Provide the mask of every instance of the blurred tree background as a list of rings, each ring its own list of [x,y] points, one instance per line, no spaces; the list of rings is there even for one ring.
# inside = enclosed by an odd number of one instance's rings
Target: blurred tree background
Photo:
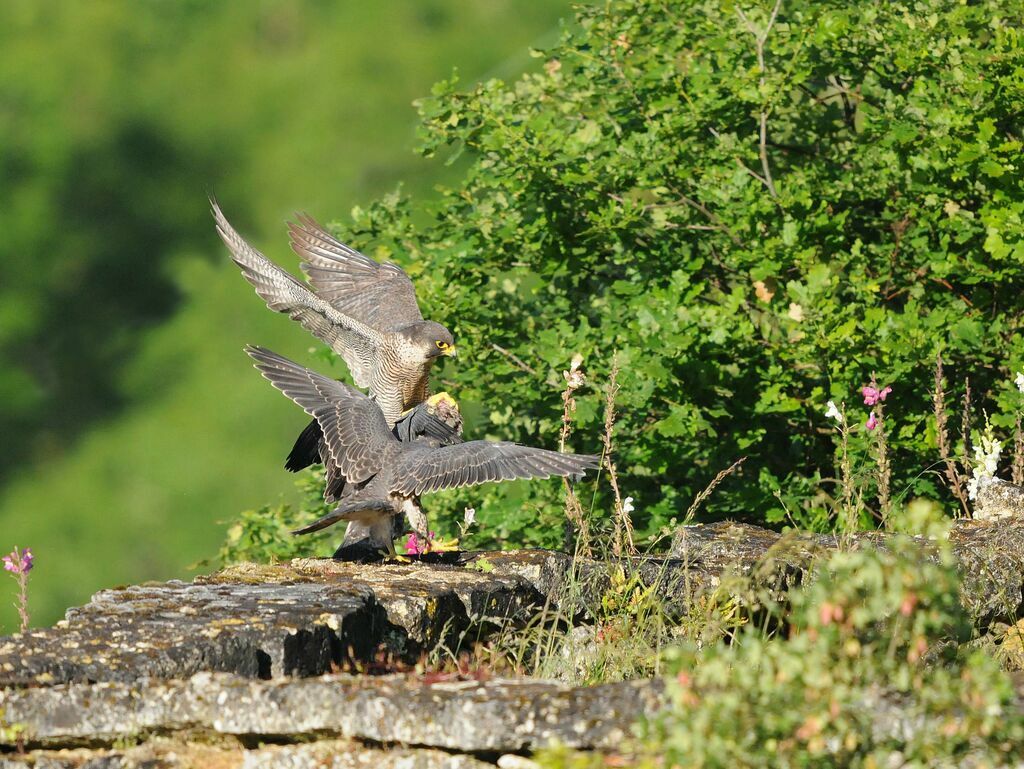
[[[217,521],[282,494],[295,494],[281,464],[291,434],[304,420],[253,373],[240,347],[255,341],[307,362],[311,339],[286,319],[268,312],[227,258],[212,226],[205,196],[215,192],[234,223],[258,246],[294,271],[283,222],[298,209],[328,219],[403,182],[423,196],[451,170],[413,155],[415,118],[410,102],[458,67],[464,82],[492,76],[513,77],[529,65],[528,48],[552,43],[569,3],[546,0],[393,0],[387,3],[333,3],[316,0],[63,3],[11,0],[0,6],[0,368],[0,545],[33,546],[38,559],[31,586],[34,623],[48,623],[101,586],[184,574],[186,564],[213,555],[223,535]],[[0,629],[14,624],[4,600]]]

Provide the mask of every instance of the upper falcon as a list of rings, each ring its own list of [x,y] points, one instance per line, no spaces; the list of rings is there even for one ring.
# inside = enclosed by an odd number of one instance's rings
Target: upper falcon
[[[424,401],[429,395],[429,368],[438,357],[456,355],[452,332],[435,322],[422,319],[411,280],[399,266],[390,263],[380,264],[338,241],[307,215],[290,225],[292,246],[304,260],[303,266],[316,291],[276,265],[249,244],[231,227],[215,200],[211,202],[217,230],[243,274],[272,310],[289,314],[344,359],[357,386],[366,388],[381,410],[389,428],[398,421],[402,413]]]

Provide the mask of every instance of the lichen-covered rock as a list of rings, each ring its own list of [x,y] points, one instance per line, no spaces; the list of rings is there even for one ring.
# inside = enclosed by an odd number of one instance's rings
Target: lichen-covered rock
[[[36,630],[0,641],[0,683],[45,683],[76,680],[133,680],[143,676],[180,677],[202,670],[230,671],[253,677],[268,677],[274,674],[322,672],[330,667],[336,648],[366,649],[387,620],[366,591],[356,588],[307,584],[277,585],[203,585],[172,581],[166,584],[101,591],[86,606],[69,610],[65,619],[52,628]]]
[[[492,573],[518,576],[532,584],[544,598],[547,605],[559,609],[563,616],[594,617],[593,609],[601,606],[602,599],[621,577],[636,580],[660,599],[663,611],[676,618],[686,614],[693,599],[702,592],[717,587],[722,570],[716,566],[709,568],[689,564],[671,556],[625,557],[608,561],[581,557],[574,558],[563,553],[543,550],[524,550],[511,552],[465,553],[462,560],[471,567],[478,568],[482,566]]]
[[[799,582],[811,568],[815,560],[842,548],[887,547],[895,535],[879,531],[861,532],[849,535],[820,535],[805,533],[782,534],[747,524],[725,522],[713,524],[682,527],[673,541],[671,555],[706,571],[731,571],[752,579],[759,586],[785,587]],[[1013,622],[1024,607],[1024,519],[1023,515],[986,520],[961,519],[952,523],[949,538],[962,580],[961,602],[974,620],[983,624],[998,620]],[[920,545],[922,558],[936,557],[934,542],[916,537]]]
[[[1024,518],[1024,487],[996,478],[984,478],[979,481],[977,496],[974,507],[974,520],[990,520],[1002,518]]]
[[[191,583],[173,582],[98,592],[87,606],[71,609],[57,626],[0,640],[0,685],[78,681],[131,681],[141,677],[180,678],[201,671],[222,671],[263,678],[284,675],[316,675],[328,672],[351,655],[366,659],[380,643],[409,656],[463,633],[475,623],[525,621],[543,597],[522,578],[440,566],[400,566],[343,564],[322,559],[279,566],[243,565]]]
[[[847,537],[778,533],[745,524],[722,523],[685,527],[677,534],[669,557],[596,561],[545,551],[447,554],[449,563],[357,564],[321,559],[298,559],[288,564],[265,566],[244,563],[190,583],[173,581],[99,592],[87,606],[71,610],[58,626],[0,640],[0,685],[48,684],[72,681],[132,681],[141,677],[180,678],[202,671],[230,672],[253,678],[318,675],[342,668],[351,657],[368,660],[380,646],[407,661],[441,644],[456,649],[463,638],[483,638],[492,630],[535,621],[542,610],[556,609],[561,620],[591,618],[617,584],[641,584],[661,600],[661,609],[675,618],[687,614],[696,599],[720,586],[725,574],[734,573],[758,589],[768,588],[778,594],[804,578],[815,559],[840,547],[887,546],[891,535],[871,531]],[[962,601],[976,621],[1015,621],[1024,603],[1024,516],[984,521],[955,521],[949,538],[963,576]],[[923,559],[935,544],[921,539]]]
[[[1015,623],[1019,611],[1023,608],[1022,591],[1024,584],[1024,517],[982,521],[965,519],[956,521],[950,533],[950,539],[962,578],[961,595],[963,603],[973,618],[983,623],[999,620]]]
[[[711,524],[684,526],[677,531],[671,544],[670,555],[691,564],[698,564],[709,568],[722,570],[731,568],[747,574],[765,554],[780,541],[782,535],[764,528],[737,522],[725,521]]]
[[[786,590],[800,583],[816,558],[838,546],[834,536],[792,532],[783,534],[748,524],[727,521],[704,525],[681,526],[673,539],[669,555],[687,564],[689,569],[702,569],[719,574],[719,579],[728,574],[742,577],[750,587],[769,590],[780,599]]]
[[[652,681],[628,682],[576,688],[549,682],[525,680],[464,681],[429,684],[399,676],[359,677],[349,675],[263,681],[224,674],[203,673],[184,681],[60,685],[0,692],[0,706],[8,723],[21,725],[26,742],[36,747],[111,744],[130,735],[172,733],[190,729],[237,737],[324,736],[475,752],[515,752],[533,750],[554,741],[580,749],[615,748],[626,738],[638,717],[657,711],[664,704],[661,683]]]
[[[483,638],[492,630],[530,622],[545,608],[558,610],[563,617],[585,616],[592,607],[598,607],[617,576],[628,572],[656,590],[669,614],[684,615],[696,593],[717,584],[717,573],[669,559],[643,558],[613,563],[569,557],[546,551],[457,554],[453,563],[357,564],[321,559],[300,559],[280,565],[239,564],[190,583],[176,581],[99,592],[87,605],[70,610],[58,626],[0,639],[0,685],[46,684],[73,681],[130,681],[141,677],[178,678],[207,670],[264,678],[286,675],[317,675],[334,670],[351,658],[368,659],[381,645],[394,655],[408,660],[441,644],[455,649],[462,638]]]
[[[466,755],[454,755],[438,750],[402,748],[398,747],[388,750],[370,748],[356,742],[330,739],[309,743],[286,745],[268,745],[248,749],[241,744],[233,746],[211,745],[191,740],[156,738],[137,746],[116,749],[104,748],[83,748],[56,750],[34,750],[21,755],[13,754],[0,758],[0,769],[136,769],[194,769],[198,767],[210,767],[250,769],[485,769],[494,765]]]

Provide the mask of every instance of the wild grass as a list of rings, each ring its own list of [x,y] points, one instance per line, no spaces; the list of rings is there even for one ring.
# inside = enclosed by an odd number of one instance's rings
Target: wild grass
[[[612,551],[615,556],[620,556],[625,553],[636,554],[631,516],[623,500],[620,489],[617,470],[613,456],[613,437],[616,414],[615,407],[615,398],[618,391],[617,379],[619,372],[618,356],[616,352],[612,359],[608,382],[605,389],[605,405],[602,459],[614,497],[614,506],[613,510],[614,528]]]
[[[936,357],[935,374],[933,396],[933,411],[936,424],[936,433],[939,454],[944,466],[944,475],[947,486],[959,504],[964,517],[970,517],[970,508],[966,493],[966,481],[959,468],[956,460],[952,455],[951,443],[948,426],[948,417],[945,400],[945,389],[942,356],[940,352]]]
[[[567,552],[577,551],[585,555],[592,555],[588,519],[569,479],[562,479],[565,493],[564,508],[567,521],[565,542]],[[573,356],[568,370],[563,371],[563,377],[566,383],[562,396],[563,408],[558,450],[564,453],[567,440],[572,430],[572,420],[576,409],[575,392],[586,384],[586,377],[581,368],[582,356],[577,354]]]

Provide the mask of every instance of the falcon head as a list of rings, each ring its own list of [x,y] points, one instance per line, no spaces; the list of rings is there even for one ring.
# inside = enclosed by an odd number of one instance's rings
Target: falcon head
[[[444,356],[455,357],[457,353],[453,337],[450,331],[440,324],[432,321],[423,321],[411,329],[411,341],[415,347],[421,351],[425,359],[430,360]]]

